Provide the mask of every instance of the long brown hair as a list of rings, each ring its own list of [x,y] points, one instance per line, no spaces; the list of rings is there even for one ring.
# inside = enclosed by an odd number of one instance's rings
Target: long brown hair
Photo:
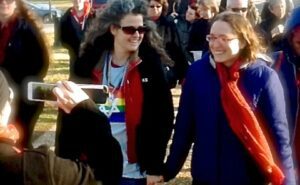
[[[213,22],[220,21],[222,21],[228,23],[233,30],[237,35],[239,39],[241,42],[245,42],[245,46],[240,52],[240,56],[242,60],[250,62],[255,61],[255,58],[256,60],[258,54],[262,52],[265,52],[265,48],[263,47],[254,30],[250,22],[240,14],[232,12],[223,12],[215,17]]]

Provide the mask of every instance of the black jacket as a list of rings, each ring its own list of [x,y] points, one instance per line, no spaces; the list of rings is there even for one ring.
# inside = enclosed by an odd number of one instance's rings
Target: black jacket
[[[137,66],[142,80],[143,79],[147,79],[147,83],[142,83],[143,99],[141,121],[137,128],[136,132],[137,136],[136,141],[137,155],[137,159],[142,171],[146,171],[149,174],[161,174],[168,141],[170,137],[173,125],[174,114],[173,109],[172,96],[170,91],[164,78],[159,55],[154,50],[149,48],[146,43],[142,43],[139,52],[139,56],[143,61]],[[82,83],[91,83],[94,69],[107,47],[107,39],[106,35],[102,39],[95,40],[95,45],[86,49],[83,56],[76,62],[75,71],[77,76],[81,78],[76,81]],[[69,121],[67,115],[61,114],[57,125],[61,128],[56,132],[57,136],[56,149],[60,150],[57,154],[64,156],[72,157],[69,147],[76,147],[77,143],[72,140],[68,140],[68,135],[73,132],[71,128],[68,127]]]
[[[162,37],[164,46],[166,51],[168,55],[175,63],[174,70],[177,81],[178,80],[182,81],[185,77],[186,72],[189,66],[189,65],[186,59],[183,51],[181,45],[180,47],[181,42],[175,25],[174,22],[169,21],[166,17],[162,16],[156,22],[157,26],[157,30],[160,36]],[[168,79],[171,82],[167,82],[171,85],[169,86],[172,87],[172,81]],[[175,85],[177,84],[173,84],[173,86]]]
[[[59,25],[59,29],[58,33],[59,35],[59,39],[61,42],[63,47],[67,49],[69,53],[70,57],[70,78],[71,80],[74,74],[74,62],[76,61],[77,57],[79,54],[81,41],[83,40],[84,34],[90,22],[94,16],[94,13],[89,14],[87,19],[85,22],[83,31],[81,27],[76,21],[72,15],[70,7],[62,17],[61,17]]]
[[[17,106],[16,115],[16,121],[21,123],[23,125],[24,136],[24,140],[22,144],[28,147],[29,142],[34,126],[43,107],[43,103],[31,102],[27,101],[27,81],[42,81],[46,75],[49,65],[49,58],[45,56],[45,51],[41,44],[42,40],[38,38],[37,30],[34,29],[25,19],[20,17],[17,21],[16,27],[12,30],[11,37],[5,50],[5,57],[2,64],[0,64],[1,68],[6,71],[9,76],[11,80],[10,85],[14,87],[15,98],[16,108]]]
[[[88,100],[79,104],[72,110],[71,115],[75,120],[79,117],[89,119],[89,125],[84,124],[86,122],[76,121],[72,123],[74,127],[81,128],[80,132],[74,133],[74,139],[80,139],[87,145],[81,146],[81,149],[86,151],[87,158],[85,161],[79,162],[78,160],[74,161],[58,157],[46,146],[41,146],[35,149],[26,149],[21,153],[16,152],[13,147],[13,143],[2,140],[0,142],[0,172],[1,184],[18,185],[73,185],[90,185],[103,184],[98,181],[102,180],[104,185],[109,183],[104,183],[107,178],[113,176],[116,182],[120,180],[122,169],[122,158],[120,148],[117,142],[110,133],[110,127],[105,116],[98,111],[92,101]],[[97,153],[100,156],[89,155],[90,148],[96,146],[102,151]],[[111,173],[113,168],[115,173]],[[97,138],[97,141],[91,139]],[[105,160],[101,157],[106,157]],[[113,159],[116,163],[112,162]],[[94,137],[89,136],[94,135]]]
[[[209,50],[208,43],[206,40],[206,35],[209,35],[211,26],[209,20],[205,19],[200,19],[194,21],[191,26],[189,39],[187,49],[190,51],[202,51],[202,55],[203,54]]]
[[[276,49],[280,43],[282,35],[283,34],[279,34],[275,36],[272,39],[272,30],[277,26],[281,24],[285,26],[286,16],[281,19],[277,18],[274,14],[271,13],[268,18],[262,21],[259,25],[259,31],[261,32],[261,36],[264,40],[265,44],[269,47],[269,51],[273,51],[276,50]]]

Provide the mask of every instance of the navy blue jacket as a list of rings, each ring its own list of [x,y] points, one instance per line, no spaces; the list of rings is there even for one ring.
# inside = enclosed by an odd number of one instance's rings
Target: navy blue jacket
[[[276,67],[282,84],[283,85],[286,102],[286,107],[289,124],[292,138],[291,142],[294,146],[297,159],[297,165],[299,170],[300,162],[300,148],[296,145],[300,138],[300,132],[299,125],[297,125],[297,120],[299,108],[299,85],[297,81],[297,74],[300,74],[300,57],[294,51],[289,41],[292,32],[296,27],[300,26],[300,7],[295,8],[287,22],[285,29],[285,34],[283,42],[281,47],[282,51],[273,53],[274,65],[272,66]],[[284,53],[281,62],[279,59],[280,52]]]
[[[228,122],[221,103],[220,94],[221,89],[219,80],[215,69],[210,62],[209,55],[205,55],[203,59],[194,63],[189,69],[182,92],[178,113],[176,120],[174,137],[166,165],[166,173],[165,177],[167,180],[174,177],[180,170],[187,156],[192,143],[194,142],[191,165],[191,171],[194,182],[199,184],[218,185],[253,185],[266,184],[266,180],[258,166],[231,129]],[[265,119],[265,126],[269,132],[267,133],[273,138],[273,144],[275,147],[276,154],[280,159],[286,179],[286,184],[295,184],[294,170],[289,137],[289,133],[285,110],[285,105],[282,87],[275,71],[266,66],[265,62],[261,61],[257,61],[256,63],[250,64],[245,68],[241,69],[238,85],[241,91],[247,99],[250,106],[255,113],[263,115]]]
[[[300,9],[298,6],[291,15],[286,25],[285,30],[285,36],[281,46],[283,54],[283,58],[280,62],[279,59],[280,52],[276,52],[272,54],[274,61],[273,67],[278,68],[278,73],[285,92],[288,119],[292,133],[295,133],[297,113],[299,104],[298,91],[296,75],[297,70],[300,70],[300,66],[299,62],[300,60],[300,56],[297,56],[293,50],[293,49],[289,42],[289,38],[293,29],[298,26],[300,26]]]

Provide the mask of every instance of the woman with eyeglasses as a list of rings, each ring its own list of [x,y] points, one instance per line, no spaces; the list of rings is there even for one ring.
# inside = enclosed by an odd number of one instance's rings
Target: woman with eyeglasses
[[[161,37],[163,41],[163,47],[165,48],[168,55],[174,62],[174,65],[170,65],[164,66],[166,78],[167,79],[169,88],[173,88],[176,86],[177,82],[181,83],[185,77],[186,71],[189,66],[184,54],[184,50],[180,43],[181,43],[176,26],[173,21],[169,21],[166,17],[169,5],[167,0],[148,0],[149,4],[148,9],[148,16],[156,23],[157,27],[157,31]]]
[[[257,57],[262,48],[250,23],[242,15],[230,12],[225,12],[216,16],[207,39],[209,43],[210,53],[204,56],[200,61],[193,64],[189,69],[183,88],[176,120],[173,139],[166,165],[166,172],[164,177],[166,181],[175,177],[180,170],[193,143],[191,171],[193,179],[193,185],[212,184],[229,185],[262,185],[266,184],[281,185],[296,185],[288,126],[286,117],[284,96],[282,87],[276,72],[267,66],[265,61]]]
[[[49,64],[49,54],[47,42],[45,36],[41,30],[41,25],[31,11],[26,6],[22,0],[0,0],[0,67],[7,71],[13,81],[9,82],[14,85],[16,94],[16,108],[14,119],[12,120],[19,128],[20,126],[22,136],[19,141],[19,145],[22,147],[31,147],[31,135],[32,137],[34,127],[43,108],[43,103],[38,103],[28,102],[27,97],[26,83],[29,81],[42,81],[46,74]]]
[[[162,65],[172,61],[164,51],[160,38],[155,30],[155,26],[153,22],[147,19],[147,2],[140,0],[116,0],[111,2],[103,12],[96,18],[89,28],[81,49],[81,55],[75,64],[75,73],[77,76],[77,82],[82,83],[103,84],[109,87],[110,94],[105,104],[98,105],[98,109],[104,113],[109,118],[112,134],[118,141],[121,147],[123,155],[123,176],[120,183],[114,181],[114,176],[109,176],[110,170],[114,170],[114,166],[102,169],[109,175],[103,177],[106,185],[142,185],[149,184],[157,179],[156,175],[162,175],[163,163],[168,141],[170,137],[173,124],[174,115],[171,94],[164,76]],[[73,118],[66,115],[60,115],[60,119],[57,124],[56,151],[59,156],[67,158],[76,158],[83,156],[80,150],[80,144],[72,139],[72,133],[76,133],[71,123]],[[100,161],[108,161],[115,160],[110,156],[102,156],[100,151],[99,158]],[[104,149],[95,148],[95,151]],[[89,126],[87,119],[86,126]]]

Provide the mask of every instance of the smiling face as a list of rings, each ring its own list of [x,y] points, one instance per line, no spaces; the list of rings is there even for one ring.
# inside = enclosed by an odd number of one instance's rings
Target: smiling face
[[[238,37],[231,27],[227,22],[221,21],[217,21],[213,23],[208,40],[209,40],[209,44],[210,50],[214,58],[215,62],[222,63],[228,67],[232,65],[239,57],[239,53],[241,48],[241,43],[238,38]]]
[[[122,28],[129,27],[139,28],[143,27],[143,16],[140,14],[136,15],[131,14],[127,15],[120,21],[120,25],[119,26],[113,25],[111,27],[111,32],[114,37],[114,50],[129,54],[130,53],[137,51],[143,39],[144,35],[144,33],[140,33],[139,31],[135,31],[133,34],[127,33],[126,32],[122,30]]]

